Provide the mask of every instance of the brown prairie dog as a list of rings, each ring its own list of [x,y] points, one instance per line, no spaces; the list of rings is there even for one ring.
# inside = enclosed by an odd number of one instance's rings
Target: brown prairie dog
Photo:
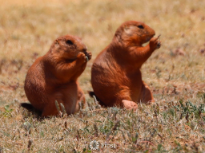
[[[137,109],[137,102],[142,102],[146,103],[154,101],[152,94],[148,86],[142,81],[142,77],[140,69],[142,65],[151,55],[154,51],[159,48],[161,44],[158,38],[154,38],[155,31],[147,25],[141,22],[133,21],[129,21],[122,24],[117,30],[111,43],[102,51],[98,55],[93,64],[91,74],[91,82],[94,92],[89,94],[91,95],[95,94],[101,105],[106,106],[115,106],[123,108],[132,109]],[[147,45],[143,47],[142,45],[149,41]]]
[[[43,56],[38,58],[30,68],[27,74],[24,87],[26,95],[32,106],[36,109],[42,112],[42,117],[57,115],[59,113],[55,105],[56,100],[64,105],[67,115],[71,114],[75,112],[79,109],[78,103],[82,100],[85,104],[85,99],[84,94],[78,83],[77,79],[82,73],[86,67],[87,61],[91,59],[91,53],[87,52],[87,48],[79,38],[71,35],[68,35],[57,38],[53,43],[49,51]]]

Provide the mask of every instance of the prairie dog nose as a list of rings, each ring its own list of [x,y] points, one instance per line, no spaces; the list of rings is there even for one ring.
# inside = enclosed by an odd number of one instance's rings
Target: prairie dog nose
[[[86,47],[82,49],[82,52],[86,53],[87,49]]]

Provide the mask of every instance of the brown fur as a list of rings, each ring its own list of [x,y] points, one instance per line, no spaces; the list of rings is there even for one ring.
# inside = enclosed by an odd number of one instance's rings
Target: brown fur
[[[66,35],[59,38],[55,40],[50,49],[44,56],[38,58],[30,68],[28,71],[25,81],[25,85],[24,87],[26,95],[28,99],[34,108],[42,112],[41,116],[46,117],[44,116],[58,115],[58,111],[55,105],[56,99],[58,102],[63,104],[68,115],[76,112],[79,108],[79,102],[82,101],[85,103],[85,99],[84,94],[79,85],[77,81],[78,78],[84,70],[86,66],[87,59],[91,59],[91,53],[86,51],[86,47],[79,38],[71,35]]]
[[[94,62],[92,68],[91,77],[91,81],[94,92],[101,105],[108,106],[115,106],[123,108],[132,109],[137,109],[137,102],[154,102],[153,97],[151,92],[148,86],[142,81],[142,77],[140,69],[143,63],[150,57],[154,50],[160,47],[160,43],[157,38],[153,38],[155,31],[145,24],[141,22],[129,21],[124,23],[118,28],[112,41],[97,57]],[[143,47],[142,44],[150,41],[147,45]]]

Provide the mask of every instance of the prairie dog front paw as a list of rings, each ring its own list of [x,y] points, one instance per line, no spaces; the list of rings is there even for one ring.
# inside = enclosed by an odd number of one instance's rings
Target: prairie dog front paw
[[[149,43],[151,49],[154,50],[160,48],[161,44],[161,40],[160,42],[159,37],[155,37],[151,39]]]
[[[85,54],[81,52],[80,52],[77,57],[77,62],[82,63],[83,63],[87,62],[87,58]]]

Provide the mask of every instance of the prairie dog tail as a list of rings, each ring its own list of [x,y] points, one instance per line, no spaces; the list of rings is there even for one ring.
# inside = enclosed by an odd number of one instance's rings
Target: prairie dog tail
[[[100,105],[105,107],[105,106],[99,98],[95,95],[94,91],[88,91],[88,93],[90,96],[90,97],[94,98],[95,97],[97,101],[98,101]]]
[[[94,92],[92,91],[88,91],[88,92],[91,98],[92,96],[92,99],[94,95],[96,97]]]
[[[32,114],[38,114],[36,115],[40,116],[42,112],[36,109],[29,103],[21,103],[20,106],[26,109],[30,112],[32,112]]]
[[[34,108],[31,104],[27,103],[21,103],[20,106],[28,110],[28,111],[32,111]]]

